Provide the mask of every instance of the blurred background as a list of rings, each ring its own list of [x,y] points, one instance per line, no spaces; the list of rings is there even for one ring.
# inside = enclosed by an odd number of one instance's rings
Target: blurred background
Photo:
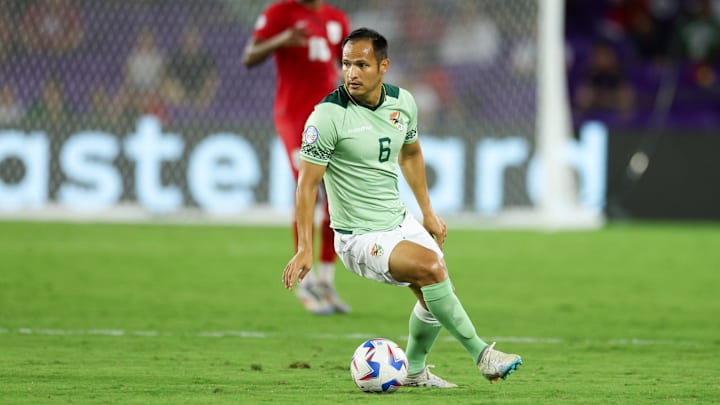
[[[292,203],[293,182],[271,120],[276,68],[270,60],[250,71],[241,64],[242,52],[256,19],[270,0],[1,0],[0,5],[0,214],[4,217],[142,217],[205,218],[209,216],[287,222]],[[576,204],[610,219],[643,218],[720,219],[719,160],[714,152],[720,149],[720,0],[565,0],[564,44],[571,133],[565,159],[575,171]],[[451,216],[471,216],[491,221],[518,210],[535,210],[543,190],[537,174],[537,80],[539,8],[535,0],[419,0],[411,3],[399,0],[325,0],[349,13],[352,27],[369,26],[389,38],[392,66],[386,81],[411,89],[418,102],[432,197],[439,212]]]

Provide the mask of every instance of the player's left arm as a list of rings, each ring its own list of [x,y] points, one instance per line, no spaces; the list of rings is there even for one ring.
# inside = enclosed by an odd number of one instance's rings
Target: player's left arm
[[[302,160],[300,164],[298,182],[296,192],[296,204],[295,211],[297,226],[297,251],[285,267],[282,278],[284,286],[288,289],[292,289],[296,281],[301,281],[310,270],[313,265],[313,235],[314,213],[320,183],[326,170],[326,166],[312,163]]]
[[[423,224],[430,234],[434,236],[439,246],[442,248],[447,234],[446,224],[433,210],[429,195],[424,159],[419,141],[405,144],[400,151],[398,158],[398,162],[404,177],[411,189],[423,215]]]
[[[303,46],[307,46],[307,38],[309,31],[302,22],[298,22],[295,26],[289,28],[266,40],[259,40],[255,38],[251,38],[248,42],[243,52],[243,63],[247,68],[251,68],[263,62],[271,56],[277,49],[282,47]]]

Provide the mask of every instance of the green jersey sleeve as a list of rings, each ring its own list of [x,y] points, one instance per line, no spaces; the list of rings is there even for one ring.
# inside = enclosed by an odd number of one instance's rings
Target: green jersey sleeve
[[[411,93],[404,89],[400,89],[400,92],[404,100],[406,100],[407,108],[410,109],[409,120],[408,125],[406,130],[404,143],[409,144],[418,141],[418,133],[417,128],[418,124],[417,120],[418,112],[416,103]]]
[[[316,106],[315,109],[308,118],[303,133],[302,143],[300,151],[300,158],[311,163],[327,166],[333,154],[338,137],[338,129],[334,117],[343,114],[343,110],[330,103],[321,103]]]

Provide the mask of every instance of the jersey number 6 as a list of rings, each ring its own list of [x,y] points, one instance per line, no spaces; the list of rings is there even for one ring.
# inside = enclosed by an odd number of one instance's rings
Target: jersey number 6
[[[388,137],[379,138],[379,156],[378,158],[379,162],[387,162],[389,159],[391,150],[390,147],[391,139]]]

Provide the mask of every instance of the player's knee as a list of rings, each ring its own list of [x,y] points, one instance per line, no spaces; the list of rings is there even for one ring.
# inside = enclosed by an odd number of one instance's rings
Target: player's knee
[[[420,286],[432,285],[444,281],[447,277],[447,270],[443,261],[439,257],[432,260],[428,260],[421,263],[416,271],[417,283]]]

